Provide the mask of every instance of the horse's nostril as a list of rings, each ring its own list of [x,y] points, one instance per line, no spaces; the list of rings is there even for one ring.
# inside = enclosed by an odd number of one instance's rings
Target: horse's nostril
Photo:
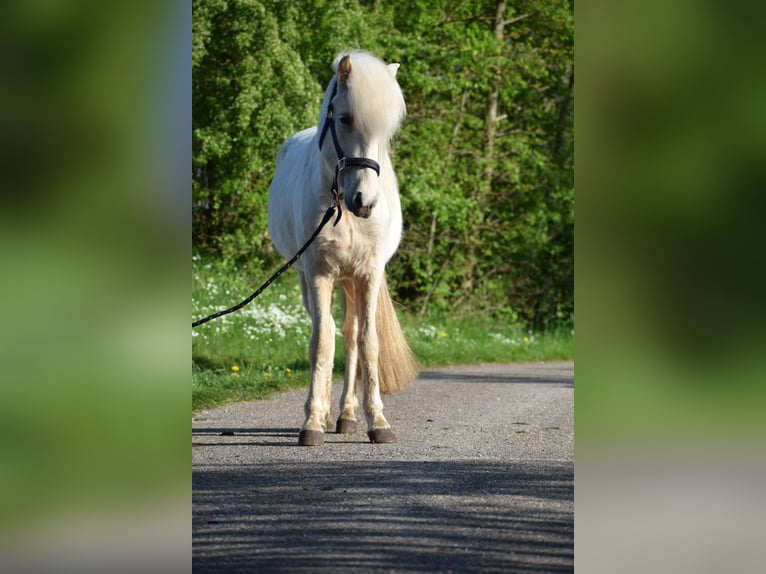
[[[362,193],[358,192],[354,194],[353,199],[353,203],[356,208],[361,208],[363,204],[362,197]]]

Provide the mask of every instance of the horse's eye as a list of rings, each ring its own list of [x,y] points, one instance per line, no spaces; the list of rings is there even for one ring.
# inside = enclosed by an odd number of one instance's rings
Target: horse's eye
[[[340,122],[344,125],[349,126],[353,124],[353,117],[349,115],[344,115],[340,117]]]

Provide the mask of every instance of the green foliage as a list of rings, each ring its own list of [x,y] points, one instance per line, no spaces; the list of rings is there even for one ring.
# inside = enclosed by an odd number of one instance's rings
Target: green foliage
[[[194,241],[196,245],[217,250],[230,257],[248,256],[264,247],[266,233],[266,190],[273,173],[274,157],[285,135],[311,124],[322,92],[292,47],[284,40],[291,35],[291,28],[281,26],[275,15],[262,2],[212,2],[201,0],[194,4],[194,31],[199,33],[193,44],[193,151],[192,172]]]
[[[215,251],[230,259],[255,258],[267,260],[271,247],[266,234],[266,196],[277,149],[294,131],[317,124],[320,95],[331,76],[329,64],[340,49],[360,46],[402,66],[398,77],[407,100],[408,118],[394,145],[394,160],[400,182],[406,228],[401,248],[389,266],[390,284],[412,314],[451,312],[522,323],[538,331],[572,323],[574,311],[573,280],[574,213],[573,130],[573,4],[568,1],[542,0],[465,2],[457,0],[370,3],[353,0],[311,0],[304,3],[198,0],[194,4],[194,147],[193,152],[194,246]]]

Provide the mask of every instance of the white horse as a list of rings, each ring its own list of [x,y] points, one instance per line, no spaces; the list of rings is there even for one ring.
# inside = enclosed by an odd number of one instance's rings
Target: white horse
[[[305,406],[305,421],[299,435],[299,445],[323,445],[325,431],[335,423],[331,407],[331,390],[336,327],[331,312],[332,294],[337,281],[340,285],[344,311],[343,334],[346,357],[344,384],[336,433],[356,432],[357,381],[360,376],[369,440],[374,443],[394,442],[396,438],[383,413],[382,393],[395,392],[410,384],[417,374],[416,362],[406,342],[392,304],[384,275],[385,265],[398,248],[402,231],[402,215],[396,177],[390,159],[389,144],[407,112],[396,76],[399,64],[387,65],[370,53],[355,51],[340,54],[333,63],[335,74],[327,88],[321,110],[319,125],[298,133],[285,142],[278,153],[276,174],[270,186],[268,212],[269,233],[277,250],[287,258],[295,254],[313,232],[334,200],[343,212],[339,221],[325,227],[297,264],[304,304],[312,319],[313,330],[309,346],[311,373],[309,396]]]

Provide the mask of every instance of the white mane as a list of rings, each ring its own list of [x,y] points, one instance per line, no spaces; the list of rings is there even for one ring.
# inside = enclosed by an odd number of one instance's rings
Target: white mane
[[[394,71],[380,59],[369,53],[361,50],[343,52],[337,56],[332,65],[333,71],[337,71],[340,60],[347,55],[351,56],[352,71],[348,81],[348,95],[350,104],[354,114],[355,122],[359,129],[368,134],[380,134],[390,139],[399,128],[406,114],[406,107],[403,95],[395,77]],[[324,118],[333,87],[337,81],[337,76],[330,83],[325,94],[320,117],[320,126]]]

